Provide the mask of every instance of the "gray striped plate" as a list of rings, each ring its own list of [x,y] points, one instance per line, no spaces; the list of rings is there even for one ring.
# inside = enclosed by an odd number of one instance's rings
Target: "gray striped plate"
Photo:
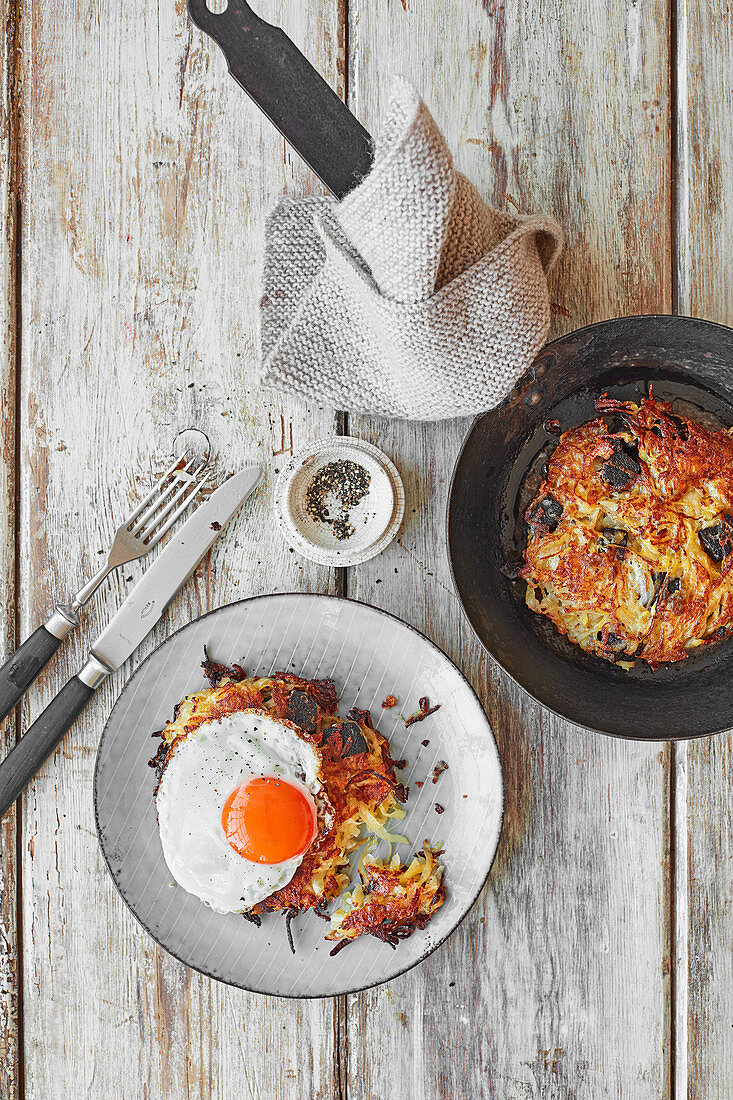
[[[218,980],[261,993],[298,997],[331,996],[358,990],[391,979],[424,959],[452,932],[478,896],[493,861],[501,827],[503,802],[500,764],[490,725],[470,685],[445,655],[422,635],[387,613],[353,601],[318,595],[277,594],[249,599],[220,608],[177,631],[144,661],[122,690],[105,727],[97,758],[94,795],[98,835],[107,865],[122,898],[148,933],[178,960]],[[290,954],[283,917],[273,914],[259,929],[238,915],[218,915],[173,883],[161,851],[152,791],[155,778],[147,763],[155,747],[150,735],[170,719],[174,706],[185,694],[204,686],[201,664],[204,644],[215,661],[240,664],[250,673],[291,670],[310,678],[333,677],[341,697],[340,714],[355,706],[372,710],[377,727],[391,740],[393,755],[409,759],[401,780],[411,788],[407,816],[400,826],[418,851],[424,838],[445,844],[447,900],[428,926],[393,948],[372,938],[363,936],[332,959],[324,921],[305,915],[292,922],[296,954]],[[426,695],[442,709],[407,729],[400,717],[418,710],[418,698]],[[450,765],[434,786],[430,777],[439,759]],[[382,710],[380,703],[388,693],[399,697],[395,710]],[[436,801],[446,809],[441,816],[435,812]],[[401,844],[400,854],[405,860],[409,849]]]

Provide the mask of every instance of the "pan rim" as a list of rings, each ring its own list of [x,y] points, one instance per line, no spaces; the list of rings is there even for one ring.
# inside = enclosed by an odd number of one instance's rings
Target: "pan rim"
[[[467,610],[456,574],[451,537],[451,518],[457,477],[464,457],[476,428],[484,418],[497,413],[510,398],[516,387],[532,373],[536,360],[517,381],[510,392],[497,406],[474,417],[459,450],[451,477],[447,499],[445,517],[445,540],[451,579],[464,616],[474,636],[484,651],[520,689],[548,712],[580,729],[625,741],[644,743],[688,742],[728,732],[733,726],[724,726],[687,733],[640,737],[596,724],[581,723],[543,700],[526,686],[484,642]],[[602,328],[611,328],[620,322],[639,321],[680,322],[724,331],[733,340],[733,327],[718,322],[681,314],[654,313],[619,315],[572,330],[556,338],[543,346],[537,357],[571,338],[577,339]]]

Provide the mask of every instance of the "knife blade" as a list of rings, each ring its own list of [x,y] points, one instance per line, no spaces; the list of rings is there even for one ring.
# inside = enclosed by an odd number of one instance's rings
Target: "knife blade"
[[[177,593],[190,577],[226,525],[263,478],[263,468],[255,466],[241,471],[224,482],[194,513],[167,544],[125,600],[92,646],[88,659],[78,675],[71,678],[0,764],[0,818],[8,810],[58,744],[104,680],[121,666],[151,631]]]
[[[224,53],[230,73],[332,193],[341,200],[371,169],[374,153],[372,137],[285,33],[257,16],[245,0],[229,0],[225,11],[216,14],[207,7],[206,0],[188,0],[189,13],[193,22],[216,42]]]
[[[201,504],[147,570],[92,646],[91,655],[110,672],[118,669],[148,634],[219,535],[222,529],[262,479],[263,473],[261,467],[250,467],[232,476],[217,489],[208,500]]]

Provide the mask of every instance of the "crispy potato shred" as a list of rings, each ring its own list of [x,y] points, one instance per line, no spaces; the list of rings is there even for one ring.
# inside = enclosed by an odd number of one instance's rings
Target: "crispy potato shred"
[[[389,861],[368,858],[360,862],[359,871],[362,882],[354,889],[344,894],[340,904],[331,917],[331,925],[325,939],[340,941],[330,954],[335,954],[360,935],[369,934],[395,947],[401,939],[409,937],[416,928],[423,929],[445,899],[444,869],[438,860],[442,850],[432,848],[426,840],[422,852],[418,853],[407,867],[396,854]]]
[[[156,769],[159,782],[176,739],[189,734],[201,725],[241,711],[253,710],[283,719],[318,750],[321,756],[321,776],[329,805],[319,808],[320,830],[291,881],[243,915],[259,925],[263,913],[282,911],[289,918],[308,909],[329,920],[324,910],[332,900],[343,894],[351,882],[350,856],[358,847],[374,843],[374,837],[391,842],[407,840],[391,827],[405,816],[406,789],[397,781],[396,768],[405,764],[392,758],[388,741],[374,728],[369,711],[352,710],[344,720],[337,713],[338,700],[332,680],[307,680],[287,672],[259,678],[248,677],[240,666],[226,667],[207,658],[202,665],[211,687],[189,695],[177,706],[174,717],[161,733],[161,745],[150,763]],[[431,907],[427,905],[429,889],[422,881],[418,888],[425,896],[416,901],[415,887],[406,890],[400,876],[419,879],[413,870],[417,861],[426,862],[424,852],[406,869],[395,856],[381,877],[383,903],[389,900],[390,908],[383,911],[384,935],[373,929],[376,910],[361,930],[389,941],[409,935],[408,929],[421,928],[443,901],[442,867],[434,862],[438,853],[430,850],[431,877],[437,876]],[[390,898],[384,888],[392,881],[395,891]],[[354,893],[368,901],[362,885]],[[351,910],[358,908],[359,902],[350,901]]]
[[[672,413],[672,405],[654,399],[653,391],[639,404],[600,397],[595,404],[601,416],[561,435],[540,488],[525,514],[530,534],[520,575],[527,582],[526,603],[532,610],[550,618],[560,632],[582,648],[629,669],[637,657],[653,666],[686,658],[695,649],[733,634],[733,439],[729,431],[708,431],[694,421]]]

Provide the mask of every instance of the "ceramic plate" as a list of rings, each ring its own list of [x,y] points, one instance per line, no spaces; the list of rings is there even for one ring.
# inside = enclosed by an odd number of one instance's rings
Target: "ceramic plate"
[[[356,602],[327,596],[280,594],[249,599],[218,609],[177,631],[146,659],[125,686],[107,722],[98,752],[94,789],[97,829],[104,857],[119,892],[139,922],[161,946],[184,963],[218,980],[261,993],[298,997],[334,996],[390,980],[428,956],[455,928],[476,899],[492,865],[502,822],[502,785],[500,764],[490,725],[470,685],[445,655],[422,635],[390,615]],[[411,791],[401,829],[413,844],[397,848],[403,860],[427,839],[445,846],[447,900],[428,926],[393,948],[370,937],[361,937],[334,957],[328,955],[334,944],[324,940],[327,923],[306,914],[292,921],[296,955],[290,954],[282,915],[265,917],[260,930],[237,914],[219,915],[172,882],[160,845],[153,795],[154,773],[147,765],[156,745],[151,736],[171,718],[174,705],[186,694],[205,686],[201,665],[204,645],[216,661],[241,664],[251,675],[291,669],[309,678],[333,677],[341,697],[340,714],[355,706],[372,710],[376,726],[390,739],[394,756],[409,759],[401,778]],[[426,695],[442,709],[407,729],[398,715],[417,711],[419,698]],[[450,766],[433,785],[430,775],[440,759]],[[380,703],[388,693],[399,697],[395,710],[382,710]],[[446,809],[442,816],[435,812],[436,801]]]

